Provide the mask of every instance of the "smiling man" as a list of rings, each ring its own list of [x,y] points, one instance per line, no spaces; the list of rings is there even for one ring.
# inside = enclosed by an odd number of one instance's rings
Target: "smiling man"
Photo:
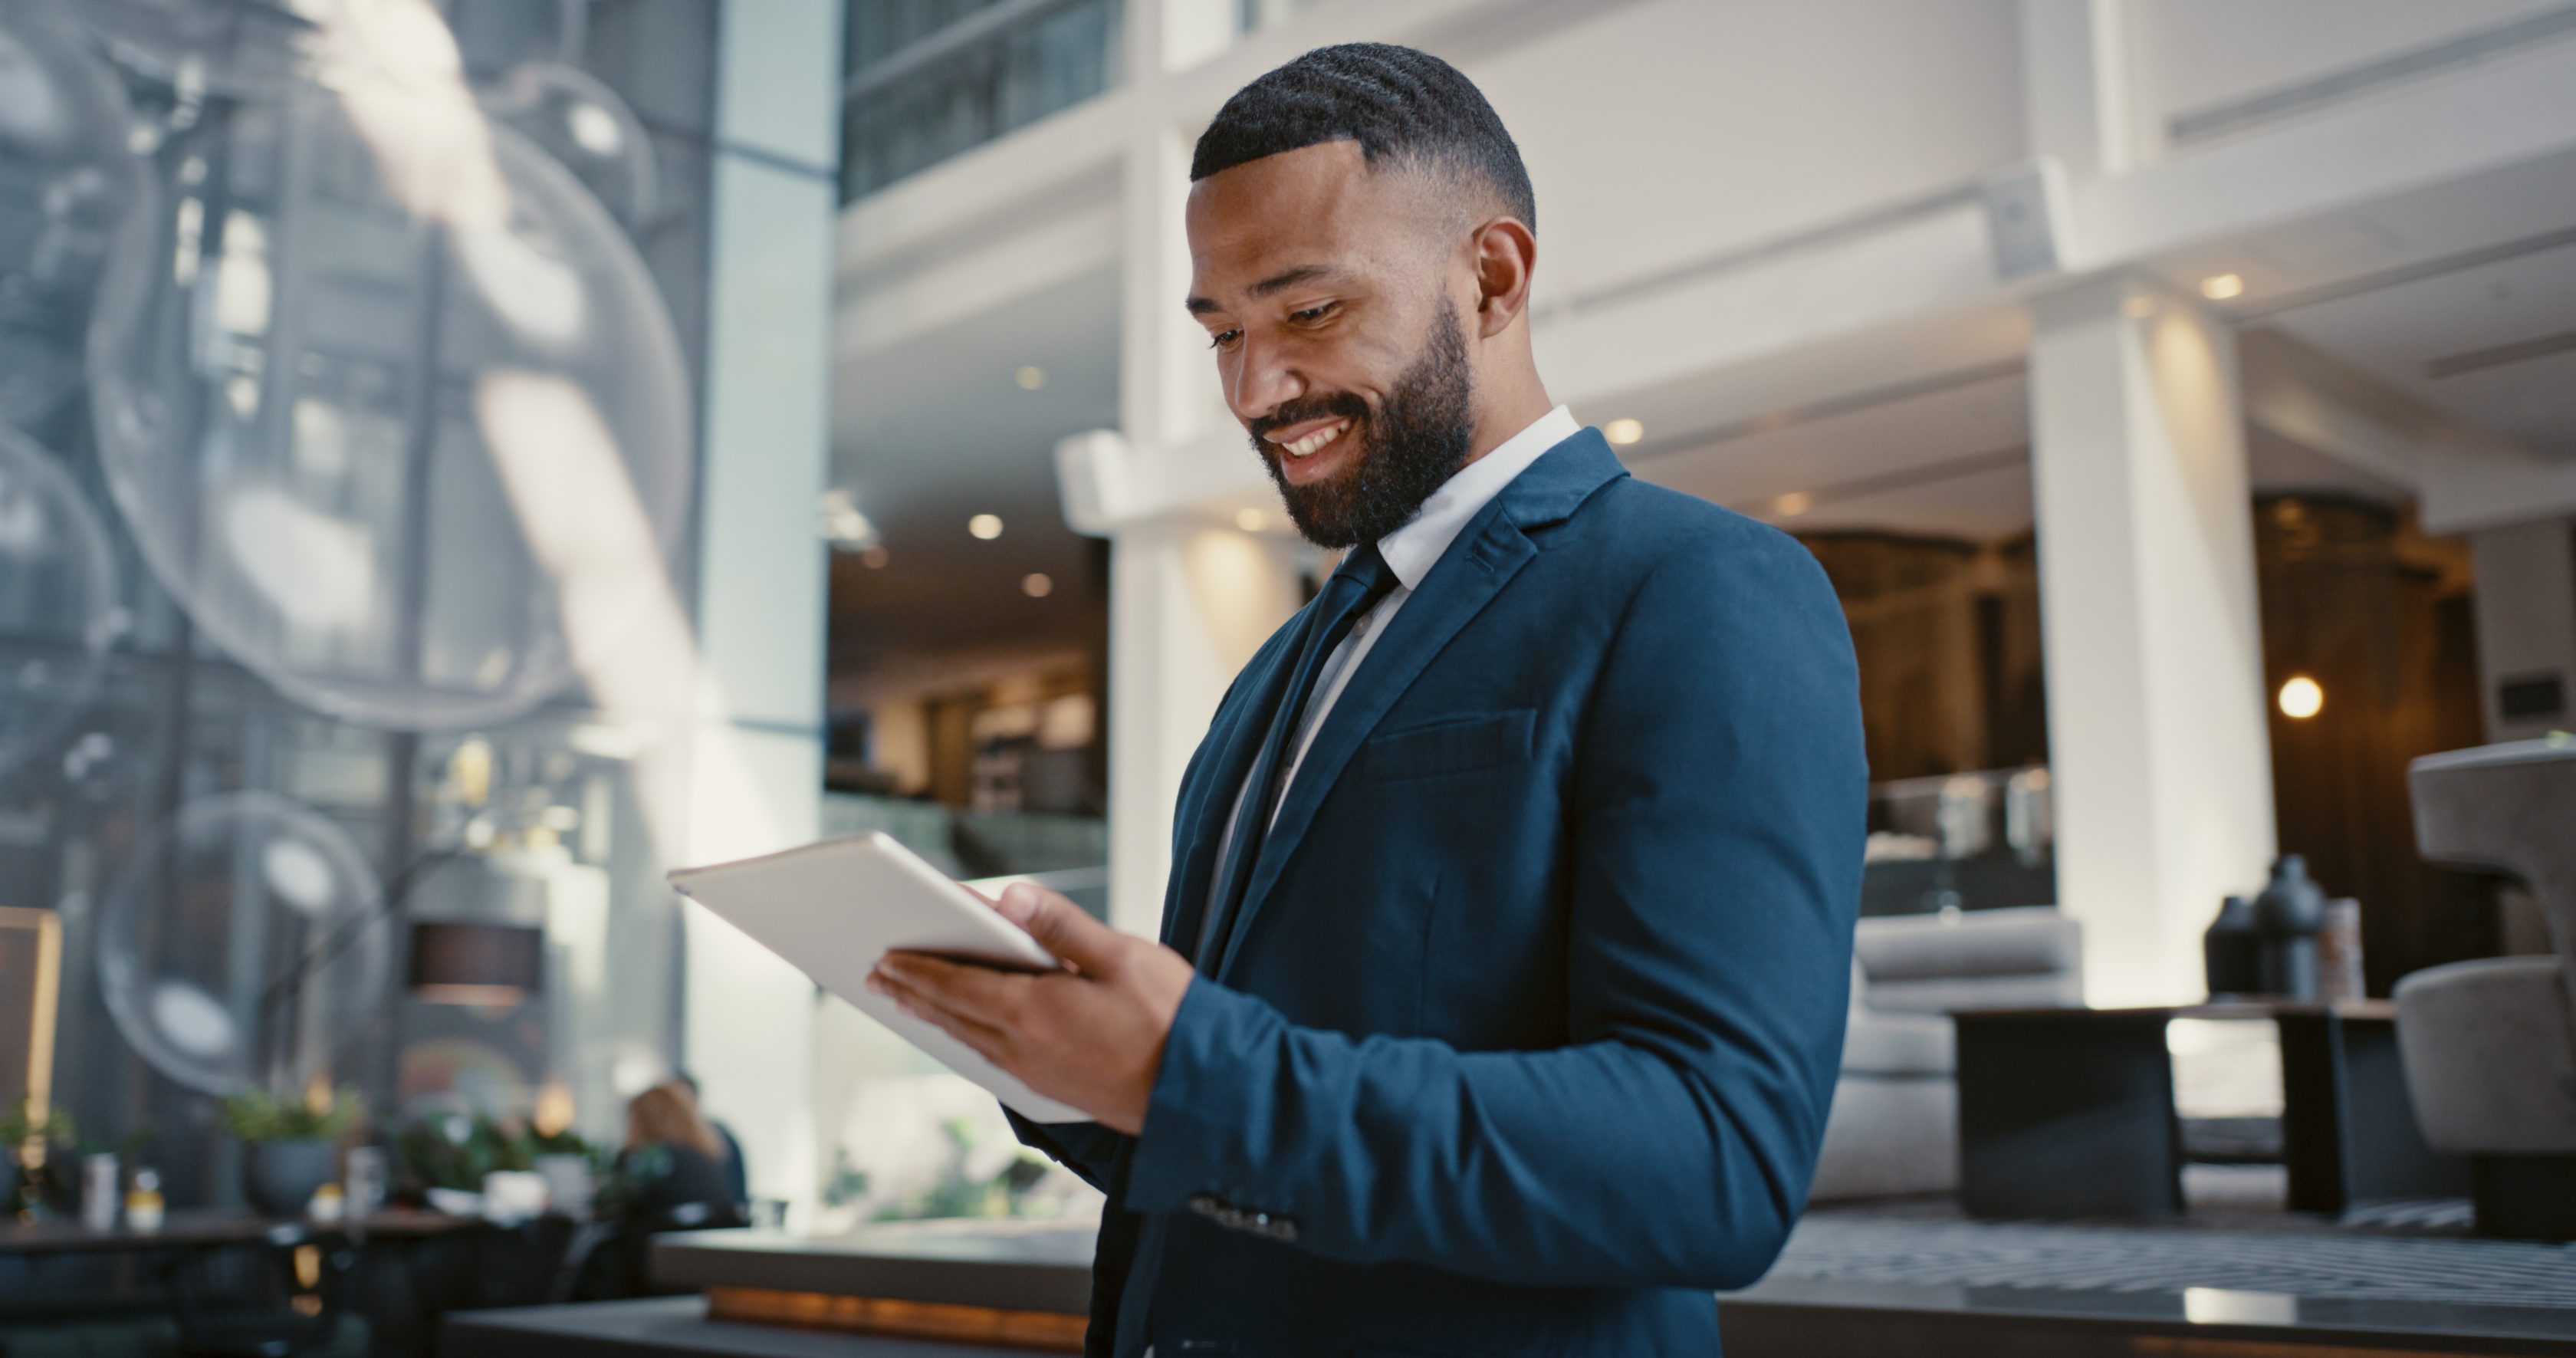
[[[1089,1348],[1099,1355],[1710,1355],[1718,1346],[1713,1290],[1746,1285],[1767,1269],[1803,1205],[1838,1064],[1863,840],[1865,767],[1849,634],[1821,570],[1790,538],[1709,504],[1629,479],[1603,439],[1548,399],[1532,358],[1528,313],[1538,214],[1517,149],[1483,96],[1455,68],[1410,48],[1358,44],[1312,51],[1236,93],[1197,144],[1186,220],[1195,271],[1186,307],[1207,329],[1227,398],[1305,536],[1349,553],[1316,598],[1262,647],[1229,691],[1183,781],[1160,944],[1112,932],[1050,893],[1015,887],[998,905],[1068,962],[1041,978],[892,954],[871,982],[1095,1123],[1018,1127],[1106,1193]]]

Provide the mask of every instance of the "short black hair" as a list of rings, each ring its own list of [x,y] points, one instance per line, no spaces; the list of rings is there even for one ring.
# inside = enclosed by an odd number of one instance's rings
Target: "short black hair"
[[[1535,230],[1535,196],[1516,145],[1481,91],[1458,69],[1429,53],[1388,43],[1353,43],[1316,48],[1252,81],[1228,100],[1196,143],[1190,174],[1194,182],[1246,162],[1331,141],[1357,140],[1369,165],[1388,163],[1417,167],[1489,185],[1505,211]]]

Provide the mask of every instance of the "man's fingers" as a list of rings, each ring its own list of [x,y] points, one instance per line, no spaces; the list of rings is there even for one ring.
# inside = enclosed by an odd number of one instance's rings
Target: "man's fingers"
[[[1095,976],[1107,970],[1127,944],[1127,937],[1090,916],[1068,898],[1029,883],[1015,883],[1005,890],[996,908],[1027,931],[1050,952]]]
[[[946,995],[907,980],[881,967],[871,983],[879,992],[894,1000],[907,1012],[937,1027],[998,1064],[1006,1040],[1003,1030],[950,1005]]]
[[[920,995],[948,1011],[989,1026],[1006,1026],[1030,978],[985,967],[963,964],[925,954],[897,952],[880,960],[875,973],[901,984],[910,993]]]

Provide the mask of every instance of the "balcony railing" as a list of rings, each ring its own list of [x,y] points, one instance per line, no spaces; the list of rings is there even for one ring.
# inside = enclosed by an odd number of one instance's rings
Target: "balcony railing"
[[[1104,92],[1119,80],[1123,0],[852,0],[843,111],[842,199],[845,203]]]

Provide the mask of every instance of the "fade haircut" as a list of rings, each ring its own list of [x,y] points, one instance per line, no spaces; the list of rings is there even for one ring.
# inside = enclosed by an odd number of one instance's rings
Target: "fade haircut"
[[[1481,91],[1453,65],[1419,50],[1383,43],[1351,43],[1317,48],[1255,79],[1228,100],[1196,143],[1190,175],[1194,182],[1253,160],[1334,141],[1358,141],[1367,164],[1425,171],[1462,183],[1487,187],[1502,210],[1535,230],[1534,193],[1517,147]]]

